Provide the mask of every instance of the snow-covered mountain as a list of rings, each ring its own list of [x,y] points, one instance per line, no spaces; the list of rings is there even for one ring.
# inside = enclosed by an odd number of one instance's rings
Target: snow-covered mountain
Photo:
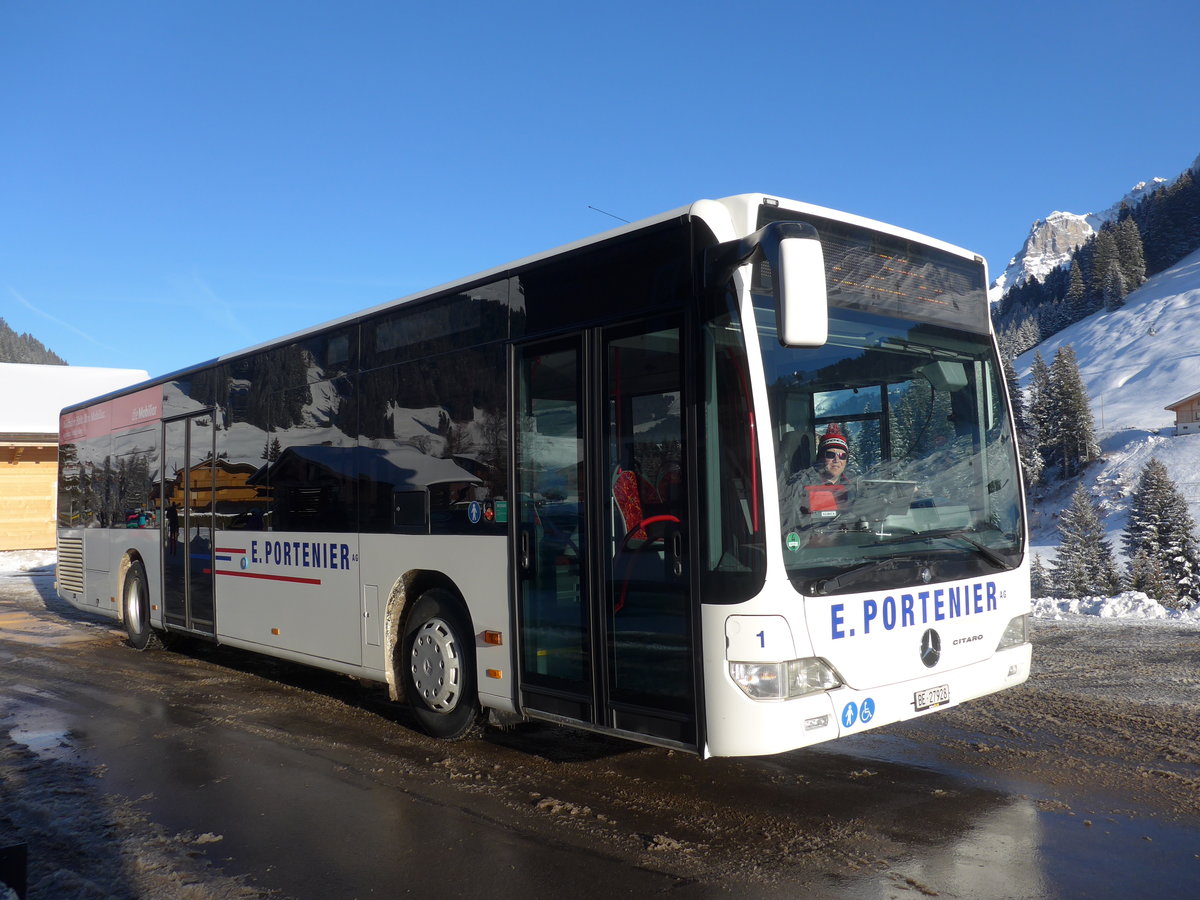
[[[1054,211],[1047,218],[1034,221],[1021,250],[1010,261],[1007,268],[994,281],[989,291],[989,297],[994,301],[999,300],[1008,288],[1020,284],[1033,277],[1043,280],[1053,270],[1069,262],[1074,251],[1084,244],[1104,223],[1100,218],[1092,214],[1080,215],[1068,212]]]
[[[1020,251],[1011,259],[1004,272],[994,280],[989,290],[989,298],[994,302],[1000,300],[1007,290],[1024,282],[1032,277],[1043,279],[1057,267],[1067,264],[1074,250],[1080,246],[1105,223],[1117,219],[1124,204],[1133,207],[1151,194],[1176,183],[1183,173],[1167,180],[1159,177],[1138,183],[1120,199],[1104,211],[1081,214],[1057,211],[1033,223]],[[1200,175],[1200,156],[1197,156],[1187,171]]]
[[[1068,264],[1074,251],[1084,244],[1104,223],[1116,219],[1123,204],[1134,206],[1147,195],[1172,183],[1174,179],[1155,178],[1148,182],[1139,182],[1122,198],[1103,212],[1082,214],[1058,211],[1034,222],[1021,250],[1011,259],[1005,271],[995,279],[989,291],[990,299],[997,302],[1008,288],[1018,285],[1032,277],[1042,280],[1056,268]]]
[[[1200,250],[1152,278],[1128,296],[1122,309],[1097,313],[1064,329],[1015,360],[1018,373],[1026,385],[1035,352],[1049,364],[1060,346],[1072,345],[1088,393],[1103,458],[1086,471],[1083,482],[1104,512],[1106,529],[1116,552],[1121,555],[1120,538],[1126,524],[1129,502],[1143,467],[1152,456],[1164,464],[1188,503],[1194,519],[1200,524],[1200,434],[1175,435],[1174,416],[1165,406],[1200,391]],[[1053,556],[1058,540],[1057,515],[1068,506],[1075,482],[1051,486],[1030,499],[1032,543],[1045,560]]]

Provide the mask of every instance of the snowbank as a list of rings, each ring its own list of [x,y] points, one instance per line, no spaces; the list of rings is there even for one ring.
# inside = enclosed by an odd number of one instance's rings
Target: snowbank
[[[56,562],[56,550],[20,550],[18,551],[0,551],[0,575],[9,575],[25,573],[50,566],[54,566]]]
[[[1038,598],[1033,601],[1031,610],[1034,617],[1061,620],[1068,617],[1096,617],[1109,619],[1138,620],[1195,625],[1200,625],[1200,608],[1187,611],[1168,609],[1142,592],[1123,592],[1114,597],[1056,598]]]

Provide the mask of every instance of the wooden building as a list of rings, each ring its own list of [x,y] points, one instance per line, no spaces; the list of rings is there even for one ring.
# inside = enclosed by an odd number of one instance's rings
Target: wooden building
[[[0,363],[0,550],[49,549],[55,547],[58,433],[59,414],[62,407],[147,379],[147,372],[140,370]]]
[[[52,548],[54,544],[54,518],[57,465],[57,434],[9,433],[0,432],[0,541],[0,550]]]
[[[1166,410],[1175,412],[1176,434],[1200,433],[1200,391],[1166,406]]]

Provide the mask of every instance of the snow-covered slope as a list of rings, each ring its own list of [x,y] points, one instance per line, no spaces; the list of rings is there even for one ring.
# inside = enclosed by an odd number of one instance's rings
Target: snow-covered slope
[[[1083,481],[1101,507],[1114,549],[1120,555],[1120,538],[1127,520],[1128,503],[1142,469],[1152,456],[1162,461],[1188,503],[1193,516],[1200,524],[1200,434],[1175,435],[1174,416],[1164,406],[1200,391],[1200,250],[1150,280],[1127,298],[1125,306],[1116,311],[1098,313],[1065,329],[1017,359],[1016,369],[1026,384],[1035,351],[1049,364],[1061,345],[1073,346],[1088,394],[1104,458],[1088,469]],[[1056,515],[1069,504],[1073,484],[1055,486],[1030,499],[1034,548],[1046,559],[1052,557],[1057,540]]]
[[[1073,345],[1085,384],[1091,398],[1098,431],[1105,434],[1124,428],[1158,429],[1174,424],[1173,414],[1165,410],[1165,405],[1200,390],[1200,252],[1196,252],[1166,271],[1156,275],[1128,297],[1124,307],[1112,312],[1099,312],[1064,329],[1017,359],[1018,372],[1027,372],[1036,351],[1049,363],[1061,345]]]

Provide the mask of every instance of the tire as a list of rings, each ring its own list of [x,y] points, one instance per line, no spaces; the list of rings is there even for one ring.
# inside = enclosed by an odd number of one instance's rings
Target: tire
[[[150,595],[144,567],[141,562],[134,562],[130,567],[124,583],[122,601],[122,612],[129,645],[139,651],[161,648],[163,645],[157,633],[149,623]]]
[[[477,693],[473,636],[461,604],[453,594],[443,589],[432,589],[421,595],[407,619],[397,665],[402,670],[407,700],[421,728],[432,736],[447,740],[461,740],[478,734],[481,729],[481,712]]]

